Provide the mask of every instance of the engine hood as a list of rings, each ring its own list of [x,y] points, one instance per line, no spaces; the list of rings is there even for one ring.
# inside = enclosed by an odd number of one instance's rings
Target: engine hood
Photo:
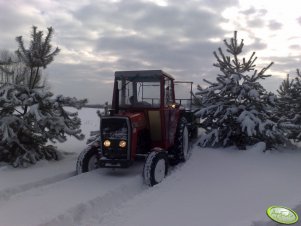
[[[146,127],[146,121],[145,114],[141,112],[134,112],[136,113],[128,112],[125,112],[117,114],[114,116],[125,117],[129,118],[130,121],[132,125],[132,128],[141,128]]]

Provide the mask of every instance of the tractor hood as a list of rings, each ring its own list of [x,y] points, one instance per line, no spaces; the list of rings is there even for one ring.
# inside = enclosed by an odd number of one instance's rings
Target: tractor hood
[[[146,127],[146,123],[145,114],[141,112],[134,112],[136,113],[128,112],[121,112],[117,114],[114,116],[125,117],[129,118],[130,122],[131,122],[132,128],[142,128]]]

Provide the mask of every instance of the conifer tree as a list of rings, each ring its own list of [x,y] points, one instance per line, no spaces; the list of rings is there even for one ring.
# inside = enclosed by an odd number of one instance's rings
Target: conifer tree
[[[283,80],[278,90],[279,97],[277,103],[277,114],[279,118],[279,126],[286,130],[286,134],[288,139],[292,139],[296,141],[301,141],[301,75],[299,70],[297,68],[297,77],[290,80],[289,75],[287,75],[287,79]]]
[[[16,38],[19,47],[16,53],[18,61],[2,62],[5,66],[12,65],[2,70],[4,67],[0,67],[0,70],[8,76],[14,76],[14,78],[2,83],[0,87],[0,161],[11,163],[14,167],[31,165],[37,161],[43,159],[49,160],[54,159],[58,159],[58,150],[52,145],[47,145],[48,141],[56,141],[63,142],[67,139],[66,135],[74,136],[79,139],[84,139],[80,129],[81,122],[77,115],[77,112],[69,112],[65,106],[80,109],[86,102],[86,100],[78,100],[75,98],[65,97],[61,95],[55,96],[45,86],[42,77],[43,77],[42,70],[48,66],[59,52],[58,47],[52,52],[51,40],[53,32],[52,27],[48,28],[48,32],[45,38],[42,31],[38,31],[36,27],[33,27],[30,44],[27,49],[21,36]],[[18,67],[12,66],[14,64],[18,64]]]
[[[271,76],[264,73],[272,66],[273,62],[260,70],[255,69],[255,62],[257,58],[254,51],[248,59],[240,58],[244,44],[243,39],[238,43],[236,30],[232,39],[224,41],[228,55],[220,48],[214,54],[217,61],[214,65],[220,70],[215,82],[204,80],[208,85],[205,89],[198,85],[198,91],[196,94],[200,99],[202,107],[197,113],[201,117],[202,126],[207,132],[200,138],[200,145],[205,146],[222,146],[235,145],[241,149],[245,149],[245,145],[250,145],[260,141],[265,142],[268,148],[275,144],[284,142],[285,138],[282,130],[278,127],[274,117],[273,111],[276,97],[274,94],[267,92],[259,81]]]

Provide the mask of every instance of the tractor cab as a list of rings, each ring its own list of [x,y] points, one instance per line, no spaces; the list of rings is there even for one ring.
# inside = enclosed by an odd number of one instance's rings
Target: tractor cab
[[[124,110],[133,109],[137,110],[145,108],[153,109],[166,108],[173,106],[175,104],[174,83],[174,79],[168,74],[160,70],[151,70],[147,71],[119,71],[115,72],[115,76],[114,91],[112,105],[117,111],[120,109]]]
[[[149,148],[158,147],[166,149],[173,145],[177,124],[177,120],[179,116],[179,105],[175,103],[174,80],[170,75],[160,70],[150,70],[146,71],[119,71],[115,72],[114,93],[112,102],[113,110],[111,115],[127,116],[130,118],[133,125],[138,125],[137,130],[143,129],[148,131],[151,144]]]

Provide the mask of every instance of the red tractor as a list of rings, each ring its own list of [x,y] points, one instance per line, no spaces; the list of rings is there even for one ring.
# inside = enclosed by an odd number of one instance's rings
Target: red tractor
[[[115,72],[114,89],[112,103],[112,107],[109,114],[100,117],[100,132],[97,139],[93,142],[80,154],[77,164],[77,169],[78,173],[87,172],[96,168],[123,168],[131,166],[137,159],[146,158],[143,173],[145,183],[152,186],[162,181],[167,173],[169,164],[175,164],[187,160],[190,148],[190,140],[197,136],[197,129],[196,118],[191,110],[192,95],[191,97],[192,82],[187,82],[190,86],[190,99],[176,99],[174,90],[175,82],[172,76],[160,70],[145,70],[141,71],[119,71]],[[190,109],[181,105],[182,101],[189,101]]]

